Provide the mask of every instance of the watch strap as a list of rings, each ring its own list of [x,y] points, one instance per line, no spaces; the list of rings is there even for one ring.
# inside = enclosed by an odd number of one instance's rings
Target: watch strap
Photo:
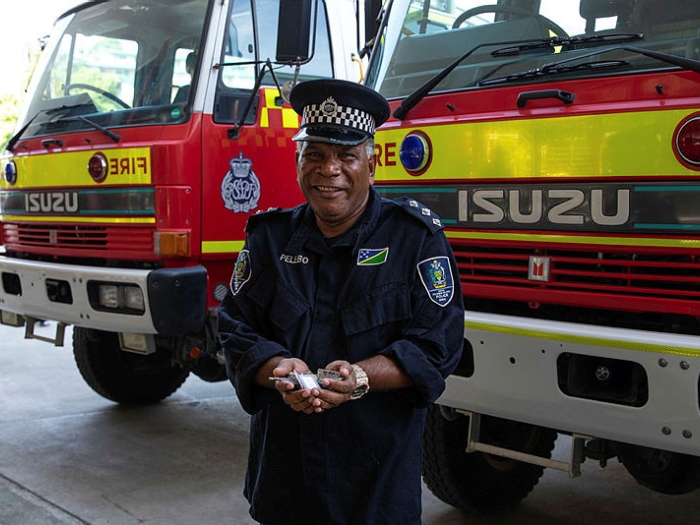
[[[350,399],[352,400],[359,399],[369,391],[369,382],[368,377],[365,371],[359,366],[353,364],[352,367],[354,371],[356,382],[357,387],[355,391],[351,394]]]

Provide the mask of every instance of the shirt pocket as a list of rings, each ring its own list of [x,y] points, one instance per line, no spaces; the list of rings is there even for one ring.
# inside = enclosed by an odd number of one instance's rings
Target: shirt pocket
[[[261,276],[254,284],[249,292],[248,297],[269,320],[276,329],[283,333],[289,333],[293,327],[298,328],[305,324],[304,318],[310,310],[309,304],[296,290],[283,280]]]
[[[376,353],[376,349],[384,347],[399,336],[406,321],[411,318],[411,309],[410,290],[406,282],[397,282],[383,285],[372,290],[362,296],[357,297],[343,306],[341,313],[343,328],[347,337],[350,350],[354,358],[361,358],[365,356],[356,355],[357,350],[370,356]]]

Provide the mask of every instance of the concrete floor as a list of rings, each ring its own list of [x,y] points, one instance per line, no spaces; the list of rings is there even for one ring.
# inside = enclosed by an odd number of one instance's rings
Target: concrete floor
[[[141,408],[124,408],[99,397],[83,382],[72,358],[70,331],[66,348],[57,348],[46,343],[23,339],[23,330],[0,325],[0,525],[53,525],[57,524],[130,525],[252,524],[241,492],[247,452],[248,419],[227,383],[208,384],[192,375],[177,393],[158,405]],[[700,524],[700,493],[672,497],[657,494],[640,487],[616,461],[604,469],[589,461],[584,464],[582,478],[571,479],[559,471],[547,471],[534,491],[512,514],[496,517],[470,517],[436,499],[427,489],[423,490],[424,525],[543,525],[558,524],[577,525]],[[563,439],[555,454],[566,455]]]

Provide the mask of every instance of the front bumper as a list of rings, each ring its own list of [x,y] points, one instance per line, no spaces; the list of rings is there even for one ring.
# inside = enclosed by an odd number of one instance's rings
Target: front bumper
[[[468,377],[453,375],[448,379],[446,390],[437,402],[443,405],[472,412],[528,423],[567,432],[700,456],[700,337],[642,330],[621,329],[465,311],[465,336],[473,350],[473,370]],[[561,366],[566,356],[577,356],[579,365],[573,372]],[[614,386],[628,385],[623,394],[638,387],[637,395],[618,395]],[[610,367],[610,379],[598,373],[612,363],[622,364],[616,368]],[[631,374],[628,378],[614,378],[616,374]],[[644,382],[634,380],[636,375],[644,375]]]
[[[53,320],[66,324],[114,332],[172,335],[196,333],[202,330],[206,315],[207,273],[203,266],[141,270],[96,267],[29,261],[0,256],[0,309],[33,318]],[[139,314],[118,312],[98,307],[88,291],[96,282],[138,286],[144,294],[145,312]],[[62,291],[58,298],[56,292],[57,282]]]

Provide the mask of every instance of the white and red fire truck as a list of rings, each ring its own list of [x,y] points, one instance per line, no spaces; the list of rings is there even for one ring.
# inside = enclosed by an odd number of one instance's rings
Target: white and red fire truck
[[[389,98],[394,115],[376,134],[380,163],[376,182],[385,196],[408,195],[440,215],[456,256],[466,306],[464,359],[438,402],[430,411],[425,439],[424,477],[429,487],[446,502],[469,510],[503,508],[520,501],[535,485],[546,466],[561,469],[576,477],[585,458],[603,462],[617,457],[640,484],[662,493],[684,493],[700,487],[700,50],[700,2],[683,0],[395,0],[388,2],[367,72],[366,84]],[[556,437],[571,443],[570,457],[550,457]]]
[[[332,77],[361,81],[365,35],[376,29],[376,0],[94,0],[61,15],[38,63],[16,133],[7,144],[0,184],[0,236],[5,252],[0,257],[0,307],[2,323],[25,327],[25,336],[63,345],[66,325],[74,325],[73,350],[81,375],[96,392],[119,403],[155,402],[173,393],[191,372],[210,382],[226,378],[215,336],[215,311],[226,290],[236,256],[244,241],[244,226],[249,215],[271,207],[295,205],[303,200],[296,182],[292,138],[300,119],[284,99],[292,84],[309,78]],[[55,320],[56,334],[43,335],[35,328],[37,320]]]

